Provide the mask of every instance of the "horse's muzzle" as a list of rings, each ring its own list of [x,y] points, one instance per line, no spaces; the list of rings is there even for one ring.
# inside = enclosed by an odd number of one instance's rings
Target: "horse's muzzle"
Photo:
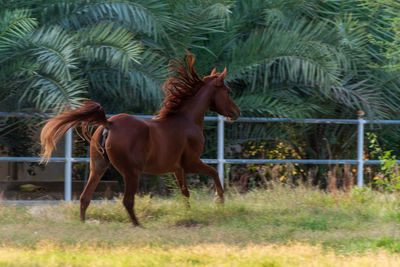
[[[228,117],[230,122],[231,120],[232,122],[237,120],[240,116],[240,111],[234,111],[233,112],[232,111]]]

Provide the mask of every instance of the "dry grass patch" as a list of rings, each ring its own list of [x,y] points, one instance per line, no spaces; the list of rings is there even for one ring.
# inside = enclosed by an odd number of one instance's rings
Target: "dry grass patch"
[[[124,246],[99,247],[83,245],[67,246],[59,246],[52,243],[43,241],[31,249],[16,247],[0,247],[0,266],[7,266],[283,266],[287,267],[294,266],[364,266],[400,266],[400,256],[383,251],[379,251],[369,254],[340,256],[322,249],[321,247],[298,243],[283,245],[272,245],[268,244],[248,245],[244,247],[232,246],[221,244],[205,244],[194,246],[165,247],[151,246],[142,247]]]

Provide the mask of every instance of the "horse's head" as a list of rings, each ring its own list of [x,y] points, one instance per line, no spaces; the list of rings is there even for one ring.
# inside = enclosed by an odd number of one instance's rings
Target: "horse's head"
[[[240,115],[240,108],[235,104],[230,95],[231,89],[225,85],[224,81],[226,76],[226,67],[223,72],[224,73],[218,74],[216,73],[216,69],[214,68],[211,73],[209,77],[210,81],[210,85],[214,87],[214,93],[211,98],[210,110],[216,112],[221,115],[228,117],[232,121],[236,120]]]

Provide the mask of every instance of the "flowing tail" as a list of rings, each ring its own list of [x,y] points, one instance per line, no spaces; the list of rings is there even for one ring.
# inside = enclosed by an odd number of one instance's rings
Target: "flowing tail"
[[[107,120],[103,107],[99,103],[93,102],[86,102],[84,106],[76,109],[67,111],[59,115],[48,120],[41,132],[41,137],[40,135],[42,149],[41,162],[48,162],[58,140],[71,128],[79,124],[82,126],[82,137],[87,140],[90,141],[89,127],[101,125],[108,126],[109,122]]]

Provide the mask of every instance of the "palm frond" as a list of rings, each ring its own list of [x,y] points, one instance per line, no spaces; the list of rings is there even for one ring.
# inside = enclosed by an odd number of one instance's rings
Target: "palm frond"
[[[162,0],[139,0],[134,2],[126,1],[111,1],[107,2],[101,1],[91,1],[91,3],[82,2],[64,3],[54,3],[48,6],[44,10],[44,17],[51,18],[49,22],[52,23],[56,22],[66,28],[75,30],[101,22],[115,22],[126,27],[131,27],[135,33],[143,33],[158,39],[165,35],[166,28],[176,26],[176,22],[167,11],[167,6]]]
[[[221,2],[212,4],[202,1],[191,0],[189,1],[179,1],[173,7],[172,13],[177,23],[170,30],[169,44],[166,45],[173,51],[175,55],[182,55],[184,50],[185,49],[201,51],[202,50],[207,52],[208,55],[216,56],[208,47],[207,42],[212,34],[222,34],[231,15],[231,5],[228,3],[225,4]]]
[[[53,76],[68,81],[72,80],[71,71],[77,69],[78,60],[75,53],[77,48],[74,37],[61,28],[62,27],[48,27],[39,29],[30,36],[29,40],[23,48],[27,50],[36,58],[36,62],[40,65],[40,72],[52,75]]]
[[[340,70],[338,62],[332,59],[334,55],[332,50],[321,42],[311,41],[307,38],[299,38],[300,34],[288,32],[285,30],[264,30],[253,32],[247,40],[240,42],[232,48],[230,57],[231,65],[231,71],[229,79],[244,79],[251,82],[253,91],[258,81],[261,81],[261,89],[265,91],[268,87],[271,78],[274,83],[278,79],[281,81],[290,81],[318,88],[324,93],[329,87],[338,83],[339,79]]]
[[[123,74],[118,69],[108,68],[94,68],[88,71],[87,76],[86,76],[92,90],[100,90],[107,94],[108,96],[120,99],[128,107],[133,108],[143,106],[147,110],[156,110],[162,98],[161,89],[161,85],[167,74],[166,59],[148,51],[144,55],[141,64],[132,64],[127,73]]]
[[[32,31],[37,27],[37,23],[36,19],[32,17],[30,11],[22,9],[18,9],[16,10],[6,10],[0,13],[0,63],[5,61],[12,57],[14,49],[13,48],[17,45],[21,38],[24,38],[26,34]]]
[[[311,116],[319,107],[316,103],[310,102],[304,102],[300,99],[295,97],[285,98],[275,97],[263,94],[253,94],[251,95],[246,95],[236,98],[235,102],[240,106],[243,116],[252,116],[275,117],[302,118]]]
[[[21,101],[27,100],[32,102],[41,110],[46,111],[50,110],[56,112],[64,111],[67,109],[72,109],[80,106],[85,98],[82,96],[86,93],[85,89],[87,85],[86,81],[82,80],[71,80],[73,81],[58,80],[48,75],[36,72],[30,79],[26,89],[20,100]]]
[[[115,27],[114,24],[109,24],[104,23],[85,28],[77,33],[77,38],[79,41],[80,50],[79,51],[82,57],[87,59],[90,62],[98,62],[100,61],[104,62],[112,67],[118,67],[121,71],[126,72],[128,71],[129,67],[132,63],[139,63],[140,57],[143,50],[143,46],[138,41],[134,40],[134,35],[130,32],[121,27]]]

